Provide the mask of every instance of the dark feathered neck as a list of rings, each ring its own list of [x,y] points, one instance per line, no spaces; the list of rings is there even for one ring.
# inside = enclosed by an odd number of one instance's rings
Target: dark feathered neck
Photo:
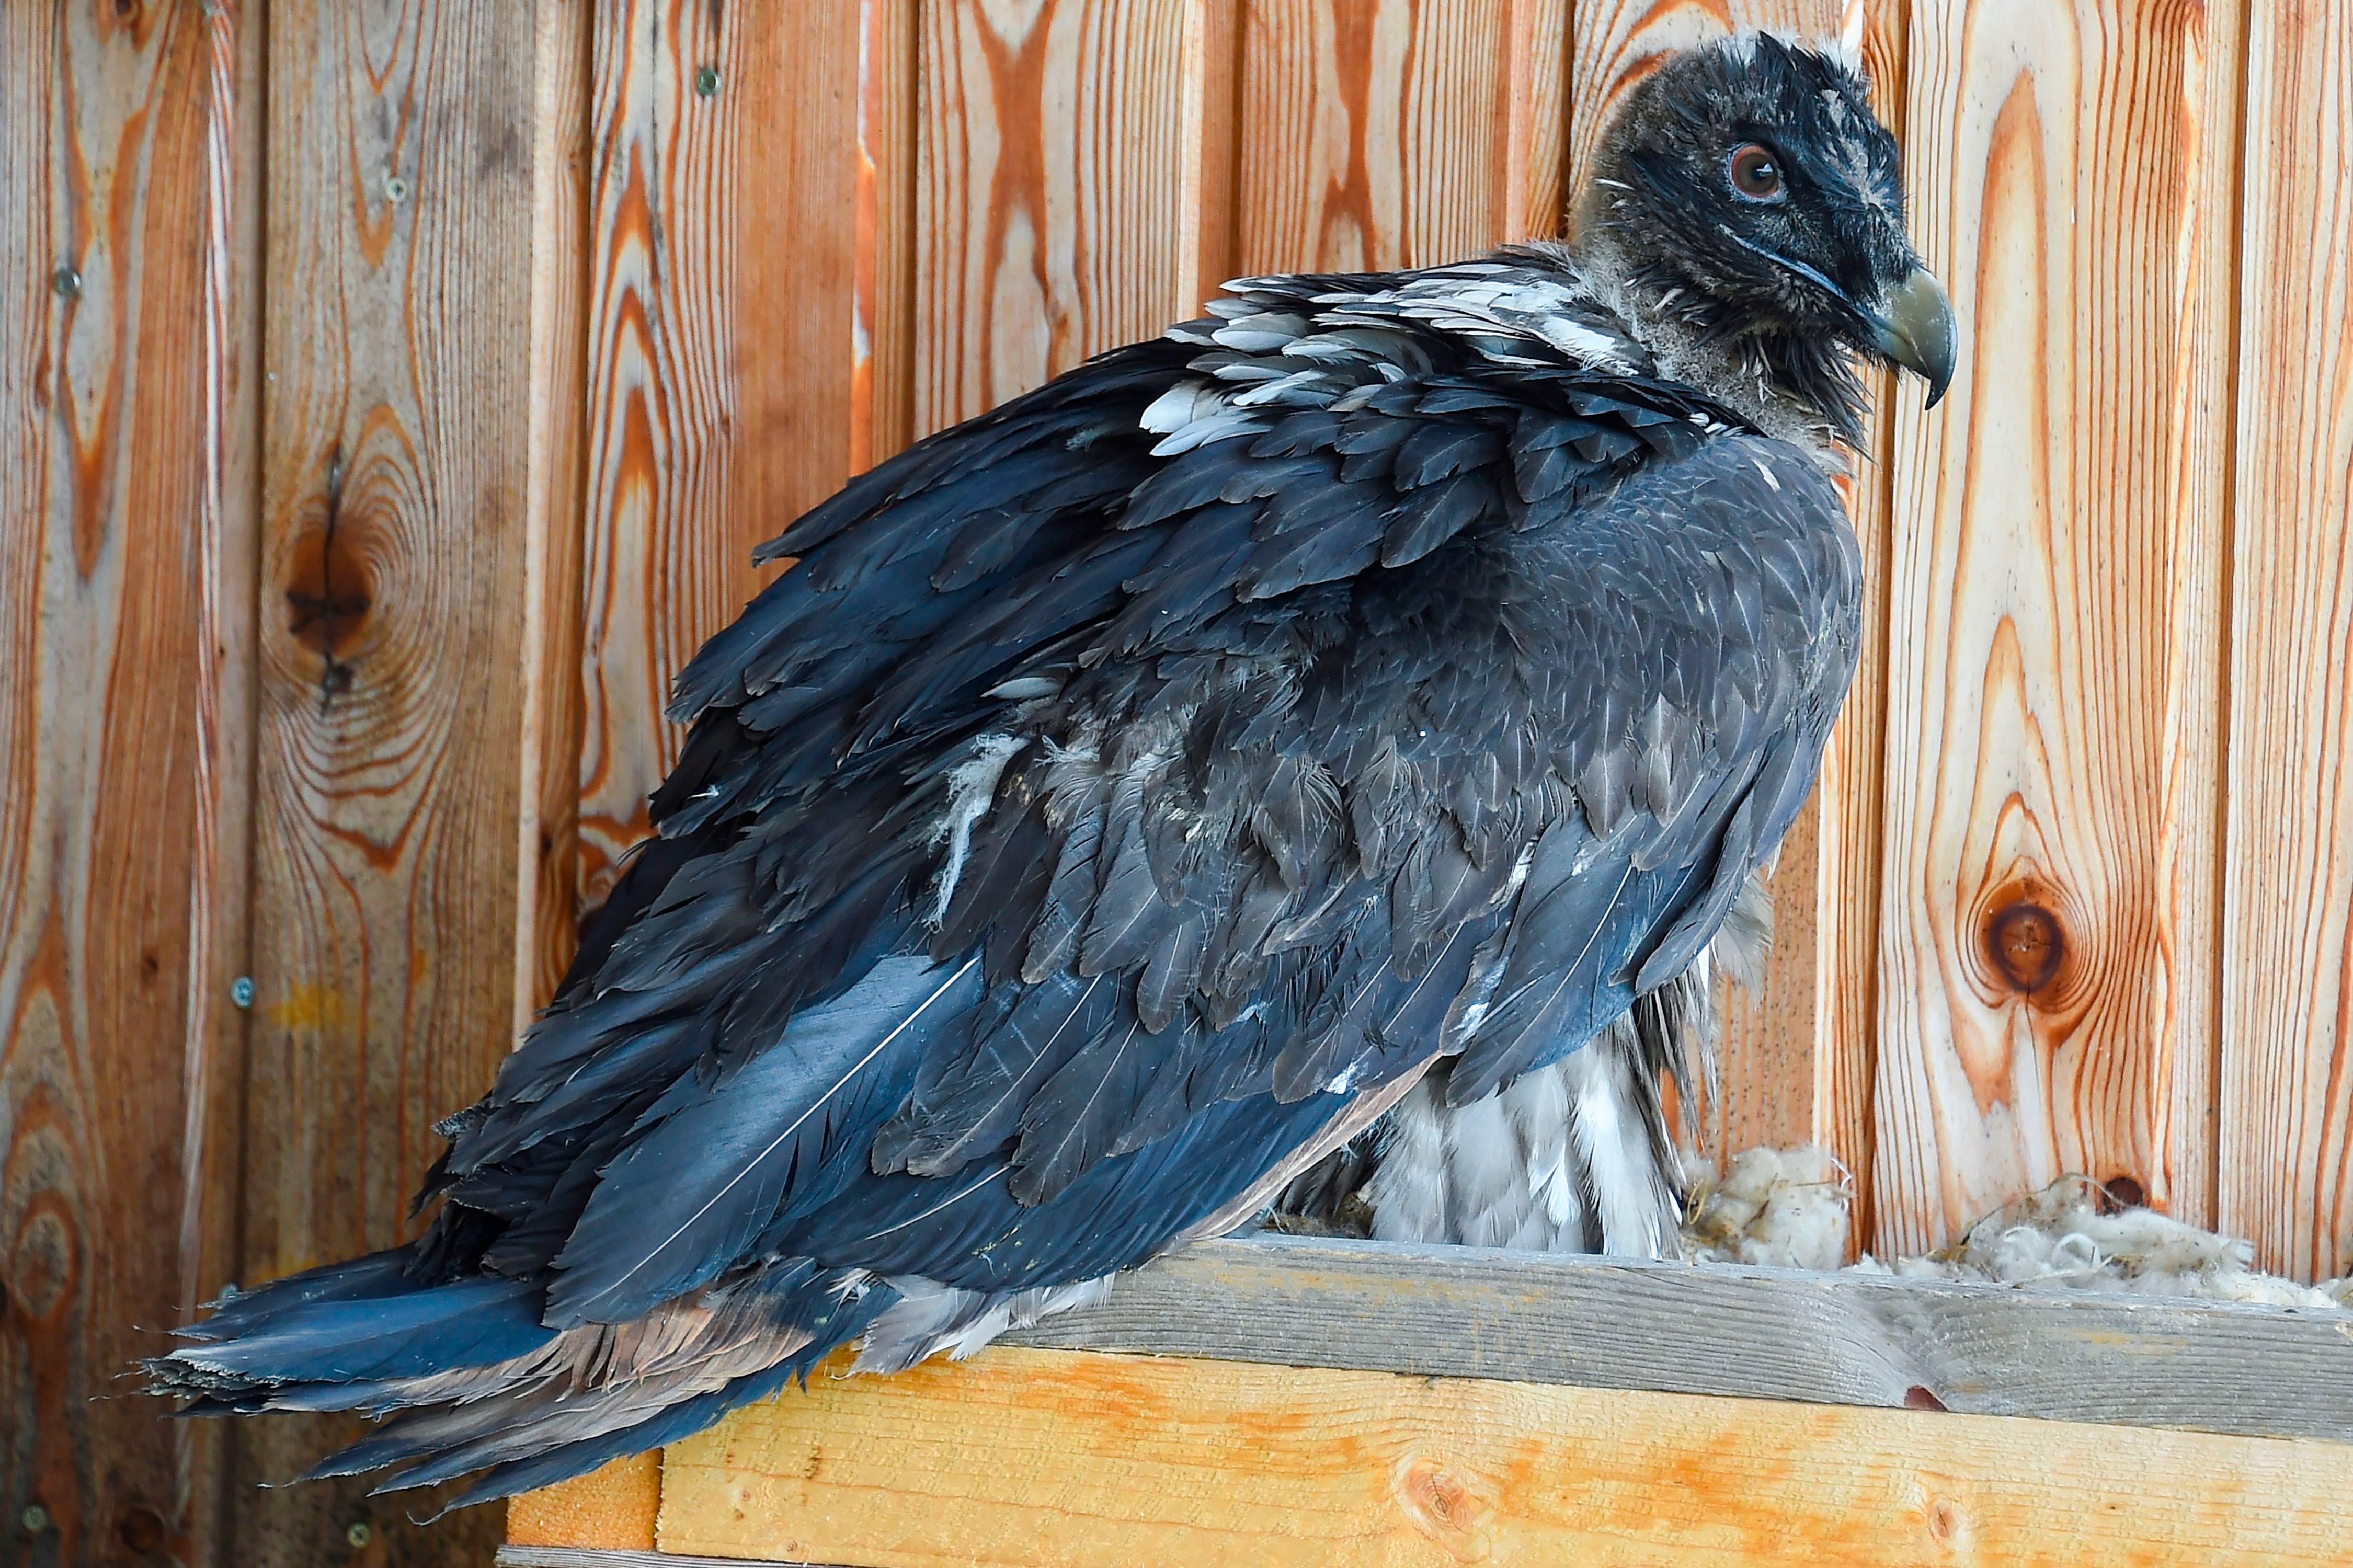
[[[1649,349],[1669,374],[1749,416],[1762,430],[1812,447],[1835,462],[1834,445],[1860,449],[1868,395],[1853,354],[1843,343],[1821,334],[1775,331],[1771,323],[1760,326],[1747,310],[1713,299],[1670,268],[1632,263],[1605,228],[1560,249],[1561,258],[1609,295],[1632,336]]]

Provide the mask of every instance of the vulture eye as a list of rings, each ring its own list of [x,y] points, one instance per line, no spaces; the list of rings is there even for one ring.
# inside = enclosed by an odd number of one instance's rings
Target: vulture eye
[[[1782,175],[1773,153],[1760,144],[1750,142],[1736,148],[1728,160],[1728,176],[1733,188],[1742,196],[1753,201],[1768,202],[1779,200],[1786,195]]]

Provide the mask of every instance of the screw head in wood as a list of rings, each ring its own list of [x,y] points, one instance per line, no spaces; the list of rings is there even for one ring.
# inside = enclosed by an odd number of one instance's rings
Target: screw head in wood
[[[372,1529],[366,1521],[355,1521],[349,1525],[345,1533],[346,1542],[353,1550],[364,1550],[372,1539]]]
[[[238,975],[231,982],[230,997],[235,1005],[241,1009],[249,1008],[252,1005],[255,994],[255,986],[252,978],[247,975]]]
[[[50,1527],[50,1517],[44,1507],[37,1502],[26,1506],[19,1517],[24,1529],[29,1533],[37,1534],[44,1532]]]
[[[404,201],[409,194],[408,186],[406,181],[396,174],[385,176],[383,185],[383,194],[388,202],[396,205]]]
[[[81,291],[82,280],[78,269],[69,264],[58,268],[53,273],[51,280],[53,289],[58,295],[69,299],[78,298]]]
[[[694,77],[694,89],[698,96],[707,99],[716,95],[721,84],[721,73],[715,66],[704,65],[698,68]]]

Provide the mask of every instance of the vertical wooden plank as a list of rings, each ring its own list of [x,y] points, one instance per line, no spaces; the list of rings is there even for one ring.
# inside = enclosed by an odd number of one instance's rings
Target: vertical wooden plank
[[[586,437],[585,368],[588,275],[589,76],[594,0],[543,0],[537,11],[532,246],[531,362],[536,367],[530,416],[524,547],[523,710],[518,859],[521,886],[513,998],[518,1033],[551,997],[575,952],[579,916],[579,767],[586,703],[580,671],[584,632],[582,570]]]
[[[2353,45],[2340,7],[2263,4],[2251,8],[2247,58],[2231,677],[2220,1210],[2223,1226],[2254,1237],[2263,1264],[2306,1278],[2334,1274],[2353,1263],[2353,988],[2346,983],[2353,953],[2353,484],[2345,458],[2353,447],[2353,261],[2343,238],[2353,222]]]
[[[1762,987],[1754,991],[1723,978],[1716,993],[1722,1025],[1722,1092],[1702,1112],[1703,1142],[1722,1157],[1757,1145],[1782,1147],[1810,1142],[1836,1142],[1822,1107],[1825,1053],[1822,992],[1830,965],[1824,945],[1837,939],[1839,907],[1824,907],[1821,803],[1866,782],[1838,772],[1834,763],[1826,763],[1824,785],[1784,840],[1769,880],[1775,907],[1776,938]],[[1577,0],[1572,8],[1568,120],[1570,166],[1580,182],[1597,140],[1622,96],[1666,53],[1723,35],[1729,27],[1771,27],[1824,39],[1841,38],[1846,16],[1839,0],[1745,0],[1728,7],[1688,0],[1662,5],[1644,0]],[[1872,700],[1867,670],[1852,700]]]
[[[923,10],[915,428],[923,435],[975,416],[1103,350],[1156,332],[1194,305],[1198,250],[1185,242],[1198,228],[1200,163],[1186,147],[1202,115],[1187,110],[1188,56],[1206,37],[1190,0],[1034,0],[1018,5],[939,0]]]
[[[245,1278],[263,1279],[414,1235],[406,1200],[438,1145],[432,1123],[478,1093],[510,1043],[519,969],[517,832],[522,796],[534,395],[547,370],[533,362],[538,7],[486,9],[414,0],[397,7],[284,7],[269,16],[262,571],[255,910],[257,993],[246,1125]],[[477,1560],[497,1535],[495,1510],[467,1514],[420,1538],[402,1505],[364,1500],[364,1481],[268,1491],[359,1423],[273,1424],[239,1435],[232,1560],[289,1565],[347,1560],[361,1524],[388,1562]]]
[[[1180,279],[1181,315],[1195,316],[1240,270],[1237,197],[1241,139],[1241,0],[1198,0],[1190,8],[1180,89],[1185,180],[1194,197],[1182,216],[1188,226],[1181,243],[1186,270]]]
[[[1810,1137],[1836,1155],[1853,1181],[1849,1251],[1859,1252],[1874,1233],[1875,1079],[1884,746],[1891,592],[1891,521],[1898,378],[1883,370],[1873,375],[1873,405],[1866,426],[1863,460],[1855,467],[1848,499],[1864,558],[1866,597],[1858,670],[1826,752],[1815,797],[1814,983]],[[1840,37],[1860,49],[1878,114],[1902,142],[1905,136],[1908,0],[1847,0]],[[1801,962],[1785,938],[1776,961],[1776,970]]]
[[[914,432],[919,61],[917,26],[920,0],[860,0],[855,282],[855,358],[848,467],[860,472],[910,444]]]
[[[646,798],[675,759],[683,731],[660,717],[671,678],[706,637],[726,624],[774,570],[754,571],[750,552],[849,477],[860,416],[870,458],[877,421],[898,440],[885,391],[895,367],[867,369],[869,402],[853,416],[860,372],[860,124],[875,99],[888,127],[891,69],[869,60],[871,94],[860,91],[860,51],[905,30],[891,22],[902,0],[839,0],[797,7],[716,7],[689,0],[636,0],[599,16],[595,44],[583,673],[586,720],[579,769],[582,903],[601,900],[620,855],[647,832]],[[871,353],[892,354],[897,311],[867,315]],[[898,222],[878,193],[872,224]],[[870,288],[881,289],[892,268],[869,266]]]
[[[1540,71],[1556,68],[1557,56],[1539,46],[1536,31],[1546,8],[1528,5],[1525,20],[1504,0],[1249,0],[1245,15],[1239,259],[1244,271],[1356,270],[1432,265],[1473,256],[1505,239],[1534,202],[1546,201],[1539,168],[1547,136],[1533,118],[1547,96]],[[1518,90],[1529,115],[1515,139],[1514,65],[1524,62],[1531,74]],[[1515,27],[1524,26],[1526,51],[1514,49]]]
[[[733,166],[744,94],[742,7],[732,16],[686,0],[632,0],[601,9],[595,26],[585,555],[584,730],[579,765],[579,847],[583,904],[600,902],[620,856],[648,831],[645,799],[675,758],[679,737],[660,715],[670,678],[704,637],[727,621],[754,585],[747,552],[728,518],[730,304]]]
[[[2169,933],[2201,928],[2211,880],[2170,874],[2202,840],[2215,790],[2195,756],[2168,756],[2168,713],[2211,700],[2220,637],[2214,612],[2221,510],[2176,493],[2184,475],[2208,472],[2223,416],[2179,389],[2211,384],[2216,277],[2198,244],[2208,159],[2233,157],[2229,128],[2209,125],[2203,81],[2236,54],[2228,10],[2010,0],[1914,0],[1907,108],[1914,227],[1928,261],[1951,283],[1965,342],[1953,395],[1933,415],[1897,400],[1885,836],[1877,1069],[1876,1247],[1910,1251],[1933,1246],[2009,1196],[2071,1170],[2135,1182],[2159,1205],[2179,1206],[2185,1134],[2175,1120],[2174,1076],[2212,1005],[2211,968],[2175,962]]]
[[[205,1559],[218,1444],[119,1394],[117,1377],[211,1281],[235,1219],[218,1207],[208,1144],[215,1090],[235,1085],[237,1030],[226,984],[243,956],[240,860],[247,647],[236,639],[249,610],[250,535],[234,468],[249,450],[222,429],[239,404],[237,359],[244,339],[227,271],[237,234],[237,45],[230,21],[185,7],[6,7],[0,17],[0,222],[13,239],[0,326],[0,1510],[10,1560],[82,1564],[159,1555]]]
[[[1567,151],[1570,0],[1512,0],[1509,10],[1508,117],[1505,142],[1505,238],[1559,237],[1565,227],[1568,202]]]
[[[2156,937],[2167,971],[2183,977],[2172,993],[2169,1134],[2161,1147],[2170,1167],[2164,1183],[2174,1213],[2205,1226],[2220,1225],[2221,1101],[2227,918],[2225,872],[2231,594],[2236,431],[2233,409],[2239,377],[2240,207],[2247,70],[2245,7],[2221,5],[2184,35],[2181,99],[2196,117],[2199,154],[2193,205],[2177,233],[2185,264],[2174,279],[2173,316],[2185,346],[2169,389],[2171,490],[2177,510],[2200,521],[2176,535],[2166,622],[2174,636],[2168,657],[2182,674],[2167,688],[2161,795],[2171,831],[2160,837],[2158,848]]]
[[[249,1027],[261,514],[262,287],[266,39],[259,5],[248,1],[204,11],[209,54],[206,292],[207,459],[201,524],[197,712],[199,808],[195,847],[204,867],[190,907],[190,1029],[185,1040],[188,1143],[184,1152],[181,1203],[182,1283],[175,1322],[188,1321],[241,1272],[243,1144]],[[184,1560],[197,1565],[234,1562],[227,1533],[234,1517],[235,1432],[224,1427],[183,1437],[191,1540]]]

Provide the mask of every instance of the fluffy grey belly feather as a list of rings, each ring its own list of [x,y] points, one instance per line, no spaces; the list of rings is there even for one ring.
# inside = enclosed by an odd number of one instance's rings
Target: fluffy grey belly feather
[[[1770,938],[1770,900],[1753,878],[1707,950],[1684,973],[1646,995],[1598,1037],[1548,1067],[1525,1073],[1486,1099],[1453,1110],[1446,1107],[1444,1063],[1412,1088],[1378,1128],[1296,1182],[1277,1205],[1278,1224],[1359,1230],[1386,1242],[1469,1245],[1661,1258],[1677,1249],[1686,1181],[1662,1093],[1668,1075],[1678,1079],[1686,1107],[1703,1084],[1711,1099],[1716,1091],[1716,1023],[1713,983],[1718,969],[1754,986]]]

